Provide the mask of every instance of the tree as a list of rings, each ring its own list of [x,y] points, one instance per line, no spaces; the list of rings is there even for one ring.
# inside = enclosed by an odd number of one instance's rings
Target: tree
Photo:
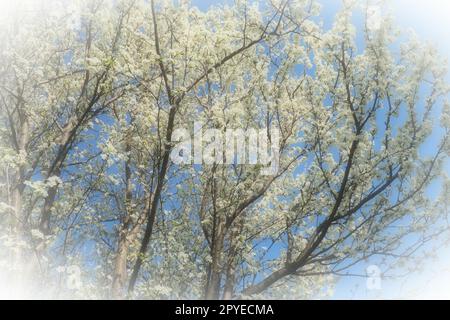
[[[345,1],[331,29],[326,30],[316,21],[321,9],[313,0],[253,2],[238,1],[232,6],[215,7],[203,12],[184,1],[81,1],[69,7],[13,16],[2,33],[0,104],[1,134],[2,216],[2,259],[14,267],[33,257],[33,272],[20,271],[26,284],[44,281],[55,284],[48,296],[71,295],[116,298],[180,298],[307,297],[332,284],[332,275],[340,275],[359,262],[373,257],[382,265],[417,256],[423,245],[449,232],[444,219],[449,183],[443,180],[441,198],[434,200],[427,196],[427,186],[441,176],[443,161],[448,157],[449,115],[444,63],[435,50],[415,39],[399,41],[389,16],[374,24],[367,18],[361,41],[351,20],[354,11],[369,12],[367,4]],[[267,176],[261,163],[174,164],[170,156],[180,143],[175,134],[179,127],[197,135],[199,123],[203,132],[212,127],[225,138],[228,129],[240,129],[241,141],[253,144],[244,134],[252,129],[264,129],[260,139],[279,146],[270,154],[279,169]],[[72,276],[69,271],[71,265],[78,265],[81,284],[63,291],[63,280]],[[425,157],[421,149],[435,130],[441,136],[430,157]],[[67,24],[68,15],[79,23]],[[64,2],[49,2],[50,9]]]

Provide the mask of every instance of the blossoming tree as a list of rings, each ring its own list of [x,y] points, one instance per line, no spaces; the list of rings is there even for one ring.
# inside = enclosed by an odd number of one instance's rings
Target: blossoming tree
[[[371,22],[368,3],[345,1],[331,28],[325,29],[320,21],[320,7],[314,0],[251,2],[237,1],[232,5],[200,10],[185,1],[79,1],[68,3],[56,0],[11,14],[0,29],[0,86],[1,268],[11,281],[36,289],[46,283],[48,297],[69,296],[116,298],[307,298],[332,285],[333,279],[360,262],[374,257],[381,266],[416,257],[421,246],[449,232],[445,219],[449,183],[442,181],[442,196],[430,197],[426,191],[431,182],[442,176],[442,164],[449,152],[450,105],[445,101],[449,88],[445,82],[446,66],[435,50],[414,38],[400,41],[389,16]],[[193,129],[195,122],[224,133],[229,129],[267,128],[264,139],[271,142],[275,128],[280,132],[278,153],[271,156],[280,165],[272,175],[262,174],[263,166],[251,164],[174,164],[169,156],[178,143],[173,135],[177,128]],[[358,10],[366,17],[361,30],[352,23],[352,14]],[[426,156],[421,150],[432,135],[440,140]]]

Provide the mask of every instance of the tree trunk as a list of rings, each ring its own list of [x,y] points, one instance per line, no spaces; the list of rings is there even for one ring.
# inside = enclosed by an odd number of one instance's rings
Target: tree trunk
[[[131,131],[128,129],[125,139],[126,143],[125,150],[128,156],[124,166],[125,174],[125,182],[126,184],[125,189],[124,210],[124,214],[122,218],[122,223],[119,232],[119,238],[117,252],[115,260],[112,288],[112,299],[123,299],[125,296],[125,286],[127,279],[127,262],[129,241],[128,237],[133,231],[129,232],[129,228],[131,220],[133,195],[132,190],[132,178],[130,154],[131,150]],[[130,125],[131,127],[132,119]]]
[[[234,294],[235,273],[234,263],[235,262],[231,262],[231,264],[228,268],[226,278],[224,290],[222,298],[224,299],[222,300],[231,300]]]
[[[128,247],[128,243],[126,235],[126,230],[121,230],[120,233],[121,233],[118,245],[118,249],[115,261],[113,277],[112,288],[112,298],[118,300],[125,298],[125,287],[127,279],[127,267]]]
[[[221,252],[223,247],[224,237],[223,231],[224,223],[218,223],[219,227],[216,234],[212,233],[211,258],[212,259],[207,277],[207,281],[205,293],[205,299],[210,300],[218,300],[220,295],[221,271]]]

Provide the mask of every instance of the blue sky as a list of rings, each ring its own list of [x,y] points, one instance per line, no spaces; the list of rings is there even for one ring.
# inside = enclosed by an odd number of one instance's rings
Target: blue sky
[[[427,263],[424,267],[423,271],[398,280],[383,281],[381,292],[370,292],[365,289],[365,279],[342,280],[339,284],[334,297],[339,298],[401,298],[405,297],[418,298],[435,298],[450,297],[450,255],[448,247],[440,247],[437,260]],[[432,44],[437,47],[440,53],[450,61],[450,39],[447,34],[450,29],[450,22],[448,18],[450,11],[450,1],[432,0],[427,1],[417,0],[389,0],[397,25],[403,32],[411,28],[418,34],[419,38]],[[421,149],[422,155],[427,155],[434,150],[440,133],[436,129],[434,135],[427,141],[426,146]],[[440,192],[440,182],[435,182],[428,190],[429,196],[433,197]],[[450,163],[448,160],[445,166],[446,173],[450,172]],[[448,74],[447,79],[450,83],[450,78]]]
[[[339,299],[396,298],[413,297],[420,298],[440,298],[445,296],[450,298],[450,256],[448,248],[441,248],[437,260],[427,264],[421,273],[412,274],[405,278],[393,279],[383,279],[381,283],[381,290],[368,290],[366,284],[367,279],[359,277],[348,277],[338,280],[332,299]],[[447,34],[450,29],[450,21],[448,17],[450,13],[450,0],[392,0],[387,2],[394,15],[397,26],[403,31],[411,29],[418,33],[419,38],[431,43],[438,48],[440,53],[450,61],[450,39]],[[320,17],[323,21],[326,29],[332,25],[334,15],[341,6],[341,0],[321,0],[322,6],[322,13]],[[421,148],[420,153],[425,156],[433,153],[438,142],[439,130],[435,130],[433,136],[427,141],[426,146]],[[192,4],[205,11],[211,5],[227,3],[232,3],[232,0],[193,0]],[[437,180],[428,190],[429,197],[435,197],[440,192],[440,184]],[[366,265],[361,264],[353,268],[349,273],[365,274],[366,267],[374,263],[369,261]],[[445,167],[447,172],[450,172],[450,163],[448,160]],[[357,15],[354,22],[358,24],[359,17]],[[360,39],[358,45],[362,44]],[[450,83],[450,75],[448,79]]]

